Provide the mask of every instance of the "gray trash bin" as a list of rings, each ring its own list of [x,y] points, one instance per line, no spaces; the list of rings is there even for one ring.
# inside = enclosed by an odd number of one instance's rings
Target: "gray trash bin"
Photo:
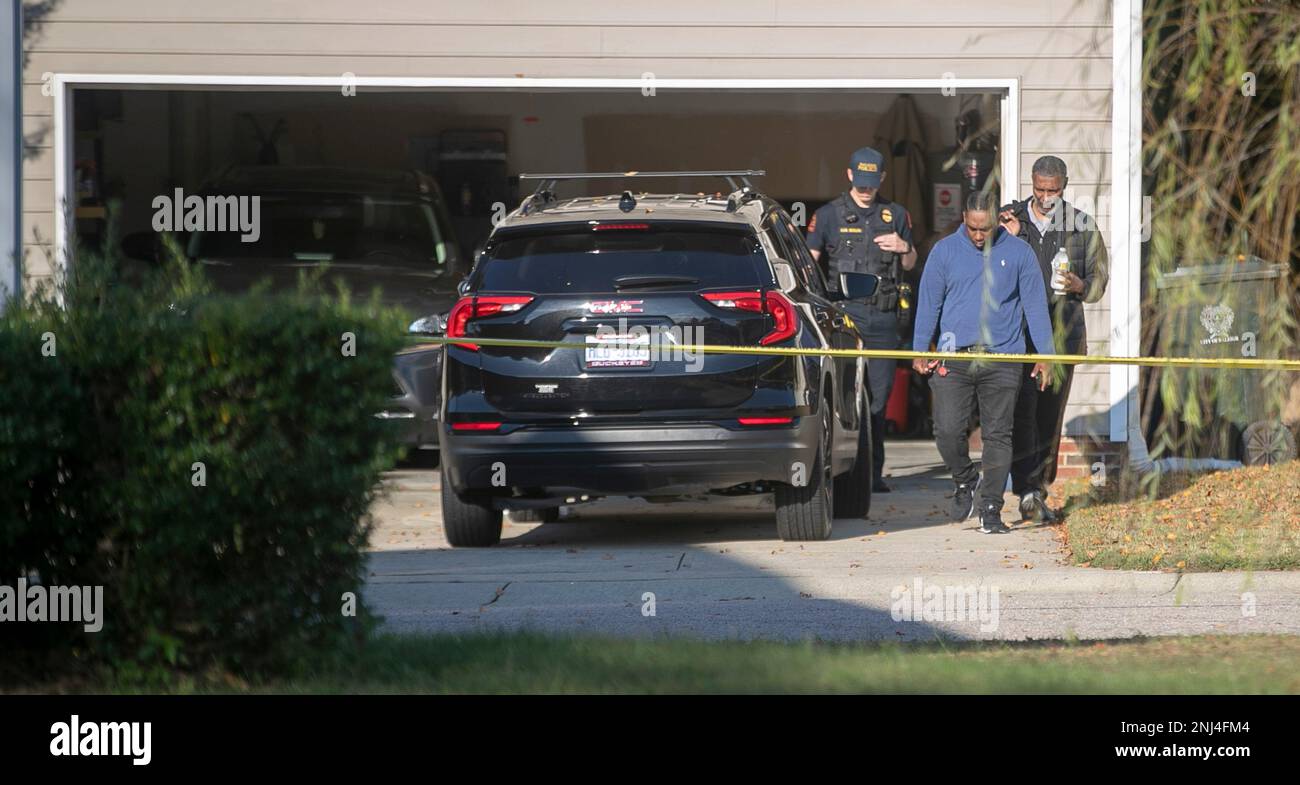
[[[1283,359],[1294,355],[1294,346],[1284,327],[1292,298],[1282,288],[1288,267],[1251,257],[1244,260],[1179,268],[1158,278],[1156,307],[1162,355],[1201,358],[1238,358]],[[1181,445],[1203,455],[1239,460],[1252,465],[1279,462],[1296,458],[1296,435],[1279,419],[1292,374],[1277,371],[1222,368],[1195,369],[1169,368],[1163,372],[1171,375],[1185,401],[1195,394],[1208,410],[1200,413],[1207,427],[1199,431],[1196,445]],[[1186,422],[1177,422],[1173,430],[1188,433]]]

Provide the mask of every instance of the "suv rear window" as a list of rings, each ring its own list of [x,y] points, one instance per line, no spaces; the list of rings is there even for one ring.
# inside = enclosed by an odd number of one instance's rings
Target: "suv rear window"
[[[566,233],[532,234],[502,238],[481,261],[477,288],[481,291],[524,291],[542,294],[615,292],[615,280],[628,276],[660,276],[683,279],[679,282],[664,281],[653,285],[655,291],[675,291],[731,287],[758,288],[763,285],[759,272],[765,259],[754,237],[746,231],[659,229],[653,227],[646,229],[592,231],[589,227]]]

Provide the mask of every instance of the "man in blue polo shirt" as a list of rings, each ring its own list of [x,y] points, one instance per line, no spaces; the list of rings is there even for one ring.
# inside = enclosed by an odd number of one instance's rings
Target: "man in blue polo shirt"
[[[1026,322],[1035,346],[1053,346],[1046,292],[1038,262],[1030,245],[997,226],[995,203],[989,193],[973,193],[967,200],[962,227],[938,242],[929,255],[920,281],[913,350],[926,352],[937,338],[939,351],[1017,354],[1026,351],[1023,326]],[[1001,521],[1003,495],[1012,460],[1012,424],[1023,371],[1022,363],[986,361],[942,361],[917,358],[912,365],[920,374],[931,375],[936,443],[956,485],[952,513],[957,521],[971,517],[978,509],[982,533],[1004,533],[1010,530]],[[977,403],[983,442],[982,480],[968,454],[969,423]],[[1031,369],[1041,389],[1046,386],[1050,367],[1040,362]]]

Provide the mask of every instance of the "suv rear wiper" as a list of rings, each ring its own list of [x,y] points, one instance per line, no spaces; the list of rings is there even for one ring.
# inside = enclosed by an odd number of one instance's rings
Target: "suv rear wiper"
[[[691,285],[699,283],[699,279],[693,277],[680,275],[664,275],[642,274],[640,275],[626,275],[615,278],[613,282],[616,289],[636,288],[678,285]]]

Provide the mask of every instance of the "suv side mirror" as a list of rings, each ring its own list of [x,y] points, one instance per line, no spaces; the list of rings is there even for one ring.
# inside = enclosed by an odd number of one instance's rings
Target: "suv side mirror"
[[[774,273],[780,290],[785,293],[793,291],[797,286],[797,280],[792,265],[787,261],[780,258],[775,258],[772,263]]]
[[[880,280],[877,275],[860,273],[840,273],[840,290],[844,299],[863,299],[872,297],[878,289]]]

